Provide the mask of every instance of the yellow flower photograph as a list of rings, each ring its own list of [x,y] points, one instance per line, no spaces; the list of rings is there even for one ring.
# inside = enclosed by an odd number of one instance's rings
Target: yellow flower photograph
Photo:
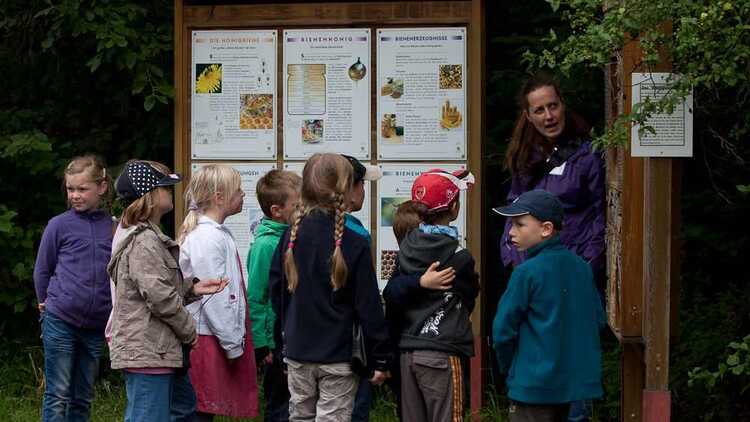
[[[196,64],[196,73],[195,93],[200,94],[216,94],[222,92],[222,65],[215,63],[213,64]]]

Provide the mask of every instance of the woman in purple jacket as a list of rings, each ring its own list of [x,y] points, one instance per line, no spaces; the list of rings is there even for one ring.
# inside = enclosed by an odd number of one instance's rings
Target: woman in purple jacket
[[[590,264],[599,290],[603,289],[605,277],[605,181],[604,162],[601,153],[593,150],[589,136],[591,127],[578,115],[567,109],[556,80],[548,75],[540,74],[529,79],[522,88],[518,100],[520,111],[505,158],[505,168],[512,174],[510,191],[507,198],[509,203],[525,192],[536,189],[543,189],[556,195],[563,205],[565,213],[560,237],[563,244]],[[525,253],[517,250],[510,241],[509,234],[511,222],[508,218],[501,240],[501,252],[503,264],[507,267],[515,267],[525,259]],[[580,402],[572,404],[570,421],[587,421],[590,414]]]
[[[512,174],[510,191],[507,198],[509,203],[525,192],[535,189],[542,189],[555,194],[564,206],[565,214],[561,236],[562,243],[589,263],[596,278],[603,276],[605,265],[605,176],[604,163],[601,153],[593,150],[589,137],[590,127],[580,116],[567,109],[561,96],[558,83],[549,76],[541,75],[529,79],[523,87],[519,100],[520,114],[516,122],[505,160],[505,168]],[[525,259],[525,254],[518,251],[509,241],[510,220],[507,220],[501,242],[502,260],[504,265],[515,267]]]
[[[42,421],[88,421],[93,392],[93,385],[104,343],[104,328],[111,310],[110,280],[106,270],[111,254],[113,224],[110,214],[104,209],[112,184],[101,159],[88,155],[73,159],[64,170],[64,181],[69,209],[50,220],[43,234],[34,269],[34,281],[40,314],[45,360],[44,374],[46,383],[42,412]]]

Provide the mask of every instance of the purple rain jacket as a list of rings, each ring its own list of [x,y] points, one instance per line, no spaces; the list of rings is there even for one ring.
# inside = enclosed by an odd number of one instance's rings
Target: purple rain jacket
[[[595,275],[605,271],[605,203],[605,172],[602,154],[593,150],[590,141],[571,141],[567,146],[579,144],[576,150],[564,161],[556,161],[556,154],[550,155],[550,164],[556,167],[543,176],[532,186],[528,186],[532,179],[530,175],[514,174],[511,180],[511,187],[507,199],[509,204],[525,191],[535,189],[544,189],[556,195],[563,204],[565,215],[563,221],[563,228],[559,235],[563,244],[590,264]],[[510,242],[509,235],[512,220],[508,217],[501,240],[501,256],[504,265],[515,267],[525,260],[526,254],[518,251]],[[548,157],[538,150],[531,160],[538,162],[546,161]]]
[[[104,211],[98,210],[79,213],[71,209],[52,218],[44,231],[37,255],[34,271],[34,282],[38,303],[45,303],[45,312],[49,312],[70,324],[80,328],[104,330],[112,306],[107,266],[111,255],[113,223],[110,215]]]

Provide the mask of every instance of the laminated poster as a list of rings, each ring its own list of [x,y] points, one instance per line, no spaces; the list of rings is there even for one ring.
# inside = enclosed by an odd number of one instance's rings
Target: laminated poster
[[[275,163],[257,163],[253,164],[235,163],[226,163],[241,173],[241,186],[245,194],[242,210],[240,213],[230,216],[225,220],[224,224],[231,232],[235,240],[240,257],[243,273],[247,282],[248,273],[246,266],[246,261],[250,246],[253,240],[253,234],[264,215],[260,207],[256,194],[256,186],[259,179],[269,171],[277,167]],[[210,163],[193,163],[191,167],[192,175],[201,167]]]
[[[362,210],[352,213],[353,216],[360,220],[369,233],[372,229],[370,217],[371,203],[371,181],[364,181],[364,187],[365,195]],[[284,164],[284,170],[292,171],[302,176],[302,172],[304,167],[305,162],[288,162]]]
[[[305,159],[317,152],[333,152],[347,154],[362,159],[370,158],[370,49],[370,29],[317,29],[313,30],[284,30],[284,61],[283,65],[284,91],[284,121],[283,130],[285,159]]]
[[[411,199],[411,188],[414,181],[420,174],[429,170],[438,168],[449,171],[464,169],[465,164],[425,163],[406,163],[402,164],[380,164],[384,176],[378,182],[377,199],[377,240],[376,271],[380,291],[384,288],[394,269],[398,249],[398,245],[393,230],[393,219],[396,210],[401,203]],[[465,232],[467,203],[465,191],[460,193],[460,209],[458,218],[450,224],[458,227],[461,246],[466,246]]]
[[[646,132],[641,136],[639,132],[639,125],[633,125],[631,132],[631,152],[633,157],[693,157],[693,97],[692,92],[683,102],[676,105],[672,113],[655,114],[645,123],[654,129],[655,133]],[[632,73],[632,106],[647,100],[658,101],[669,92],[669,80],[680,76],[668,73]]]
[[[466,106],[466,28],[432,28],[410,29],[377,29],[377,126],[378,160],[466,160]]]
[[[192,31],[191,131],[191,159],[276,159],[276,127],[277,123],[276,108],[276,31],[254,31],[237,30],[233,31]]]

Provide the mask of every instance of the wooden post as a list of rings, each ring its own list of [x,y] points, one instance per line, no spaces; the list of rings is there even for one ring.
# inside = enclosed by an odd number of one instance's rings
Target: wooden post
[[[644,320],[645,336],[645,363],[646,371],[645,388],[643,394],[643,421],[648,422],[661,422],[670,420],[670,394],[668,388],[669,374],[670,304],[672,259],[672,234],[673,158],[645,158],[645,164],[644,229],[644,270],[643,274],[646,295],[644,299],[646,316]]]
[[[608,218],[608,258],[610,282],[610,324],[623,346],[621,365],[621,421],[669,422],[671,398],[668,387],[670,338],[677,323],[677,300],[679,296],[679,218],[681,169],[679,160],[668,158],[632,158],[629,149],[621,147],[608,154],[608,196],[610,203]],[[631,39],[624,47],[617,66],[608,68],[608,115],[610,124],[618,114],[631,112],[631,73],[646,71],[642,66],[642,53],[637,39]],[[668,72],[672,68],[666,60],[649,71]],[[664,31],[671,31],[671,27],[665,24]]]
[[[483,213],[484,209],[483,193],[480,187],[484,185],[482,172],[483,142],[485,131],[484,120],[485,100],[485,53],[484,0],[471,0],[471,24],[468,28],[468,38],[467,49],[469,68],[468,96],[472,99],[469,103],[469,117],[471,121],[468,134],[468,166],[476,178],[476,187],[469,192],[469,201],[472,206],[468,209],[467,222],[476,222],[473,224],[467,224],[467,243],[471,242],[478,272],[483,275],[482,266],[484,261],[481,250],[481,238],[484,233]],[[470,400],[472,421],[480,422],[480,411],[484,404],[485,366],[487,362],[486,343],[485,338],[487,330],[482,324],[482,302],[481,297],[477,300],[472,316],[474,335],[475,355],[470,361]]]

